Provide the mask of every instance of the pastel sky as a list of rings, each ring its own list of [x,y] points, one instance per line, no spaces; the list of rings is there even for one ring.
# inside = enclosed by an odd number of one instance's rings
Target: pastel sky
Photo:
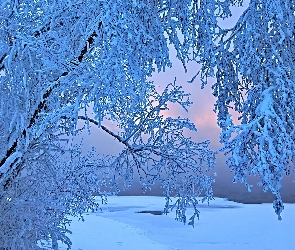
[[[222,146],[219,142],[219,136],[220,130],[216,123],[217,119],[216,115],[213,111],[215,100],[216,100],[212,93],[211,87],[215,79],[211,79],[206,87],[202,89],[198,78],[191,84],[187,83],[196,73],[200,67],[195,63],[190,63],[186,66],[189,72],[185,73],[182,65],[176,58],[174,49],[170,48],[170,58],[173,64],[172,68],[168,68],[165,72],[155,73],[152,78],[156,85],[161,89],[176,78],[179,85],[182,85],[185,92],[191,93],[191,99],[194,103],[188,113],[173,104],[168,112],[171,117],[179,117],[177,116],[187,117],[196,124],[198,131],[190,134],[194,141],[199,142],[210,139],[211,143],[211,149],[218,151]],[[220,151],[217,156],[217,163],[214,172],[217,173],[216,181],[214,185],[214,195],[220,197],[226,197],[232,200],[247,203],[273,202],[274,196],[269,192],[263,193],[262,188],[257,186],[258,178],[251,177],[250,181],[254,186],[250,194],[244,184],[239,183],[233,184],[232,181],[233,175],[225,163],[225,158]],[[93,131],[92,135],[86,139],[89,147],[92,145],[98,147],[98,151],[107,154],[117,154],[122,147],[106,134],[101,131]],[[294,177],[291,174],[289,177],[285,177],[283,182],[282,195],[284,202],[295,202],[294,182],[293,181]],[[243,8],[232,8],[233,16],[225,21],[220,21],[220,25],[225,28],[231,28],[243,11]],[[121,194],[130,195],[142,195],[141,188],[136,181],[134,186]],[[157,187],[147,194],[161,195],[162,191]],[[244,7],[249,6],[247,2]]]

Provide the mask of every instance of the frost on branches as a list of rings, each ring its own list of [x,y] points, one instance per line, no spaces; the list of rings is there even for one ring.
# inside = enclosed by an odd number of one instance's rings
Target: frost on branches
[[[215,42],[214,47],[210,46],[211,51],[206,51],[198,60],[202,64],[201,75],[205,84],[207,76],[216,76],[217,81],[213,86],[213,94],[218,98],[214,108],[218,115],[218,125],[223,129],[219,139],[224,145],[223,151],[230,156],[226,162],[234,173],[234,181],[244,182],[250,191],[251,187],[247,182],[247,176],[252,175],[259,176],[261,181],[257,184],[262,186],[264,191],[270,190],[276,197],[273,206],[279,218],[284,206],[280,195],[281,181],[285,175],[289,175],[294,167],[295,117],[295,43],[294,39],[295,33],[294,25],[295,21],[295,2],[288,0],[251,0],[248,6],[232,29],[221,29],[214,21],[216,17],[212,17],[210,29],[215,31],[211,41]],[[239,113],[240,124],[234,124],[233,120],[229,111],[231,108]],[[225,1],[224,3],[240,5],[243,1]]]
[[[185,119],[164,117],[161,112],[168,109],[169,102],[177,103],[186,109],[190,104],[188,97],[175,83],[170,83],[162,93],[157,92],[153,83],[146,80],[156,70],[161,71],[170,66],[166,34],[175,46],[183,63],[189,47],[181,46],[177,34],[180,30],[189,44],[197,23],[195,8],[204,8],[196,3],[191,9],[191,1],[138,1],[134,0],[114,1],[73,1],[55,0],[17,1],[3,0],[0,5],[0,149],[0,249],[36,249],[39,241],[50,241],[53,249],[58,249],[58,240],[71,245],[70,239],[66,236],[70,216],[81,216],[86,210],[95,211],[98,207],[92,194],[97,193],[102,196],[119,193],[118,182],[120,178],[124,179],[126,189],[130,185],[135,171],[139,174],[144,189],[149,188],[157,181],[161,181],[167,199],[166,210],[170,208],[169,197],[177,195],[177,219],[186,223],[185,209],[188,204],[196,205],[198,196],[203,195],[205,200],[212,200],[212,187],[213,177],[204,173],[214,166],[215,153],[208,148],[208,142],[196,143],[183,135],[184,129],[195,130],[194,125]],[[81,155],[81,145],[72,145],[72,138],[91,125],[103,130],[125,146],[118,156],[103,156],[93,150],[87,155]],[[119,127],[114,131],[105,125],[106,120],[112,120]],[[190,221],[191,225],[198,213],[197,208]],[[79,119],[85,126],[81,129],[77,127]]]

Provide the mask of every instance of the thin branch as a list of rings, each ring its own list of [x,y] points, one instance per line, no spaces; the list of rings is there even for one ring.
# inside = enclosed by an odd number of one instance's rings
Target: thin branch
[[[226,44],[231,41],[242,28],[246,21],[245,22],[245,17],[247,17],[246,13],[247,15],[249,10],[249,9],[248,7],[240,17],[237,23],[233,28],[223,30],[225,31],[225,34],[223,34],[221,39],[223,40],[223,37],[229,32],[233,32],[232,33],[229,38],[228,38],[224,41],[223,42],[223,44]],[[216,48],[216,52],[217,52],[221,49],[221,45],[218,45]]]
[[[111,131],[107,128],[105,126],[101,125],[102,130],[103,130],[116,139],[121,143],[125,145],[126,147],[132,151],[134,151],[134,150],[127,141],[122,139],[122,138]],[[97,127],[99,124],[96,120],[86,117],[82,116],[78,116],[78,120],[79,119],[83,120],[88,121],[96,125]],[[64,118],[66,117],[61,117]]]

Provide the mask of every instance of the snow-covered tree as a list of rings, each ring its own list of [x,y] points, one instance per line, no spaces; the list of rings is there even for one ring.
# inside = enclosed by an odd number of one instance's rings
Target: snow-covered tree
[[[0,140],[0,247],[7,249],[36,249],[38,240],[51,240],[53,250],[58,249],[57,242],[59,239],[70,246],[70,240],[65,236],[70,215],[81,216],[84,211],[97,209],[98,205],[91,194],[97,193],[102,196],[119,191],[118,184],[119,178],[123,179],[126,187],[130,186],[135,170],[139,175],[144,189],[149,188],[157,181],[161,182],[167,199],[166,211],[171,207],[169,197],[176,195],[179,199],[176,204],[177,219],[186,222],[185,208],[190,203],[197,204],[197,197],[202,194],[205,200],[211,200],[213,177],[204,173],[214,165],[215,153],[208,148],[208,142],[196,143],[182,134],[185,129],[197,130],[187,119],[166,117],[161,112],[167,109],[170,102],[177,103],[186,109],[190,104],[188,97],[175,83],[168,84],[162,93],[157,92],[154,83],[146,80],[156,70],[161,71],[170,66],[167,41],[174,44],[184,65],[190,42],[203,28],[201,14],[197,11],[203,11],[203,5],[190,1],[157,1],[145,0],[103,1],[29,0],[19,1],[3,0],[0,5]],[[86,155],[81,155],[81,145],[73,145],[72,138],[91,126],[104,130],[125,146],[118,156],[103,156],[93,150]],[[117,126],[115,130],[107,126],[106,120],[110,120]],[[179,32],[184,35],[184,46],[180,43]],[[195,208],[195,213],[191,218],[191,225],[199,212]],[[199,36],[200,44],[208,38]]]
[[[264,191],[270,190],[276,197],[273,206],[279,218],[284,207],[280,194],[281,182],[285,174],[289,176],[294,165],[295,155],[294,149],[295,135],[294,121],[295,117],[295,45],[294,41],[295,33],[295,5],[294,1],[272,0],[250,0],[249,5],[232,28],[228,29],[223,29],[218,25],[216,13],[221,17],[228,17],[231,13],[229,8],[226,12],[210,11],[207,21],[209,25],[204,27],[208,39],[206,51],[195,58],[203,65],[200,72],[205,85],[207,77],[212,76],[216,77],[217,81],[212,87],[213,93],[217,98],[215,109],[218,114],[218,124],[222,129],[220,140],[224,145],[223,151],[231,156],[226,161],[234,175],[234,181],[244,182],[250,191],[252,186],[246,181],[249,175],[259,176],[261,181],[257,184],[262,186]],[[230,108],[239,113],[240,124],[234,124],[231,114]],[[242,5],[244,1],[235,1],[227,0],[223,2],[224,6],[237,5]],[[195,47],[196,52],[200,49]]]
[[[4,0],[0,5],[0,106],[0,215],[0,247],[15,249],[34,249],[38,240],[51,240],[53,249],[57,249],[57,240],[61,240],[70,245],[70,240],[65,236],[69,215],[81,216],[84,211],[97,209],[98,205],[91,194],[98,193],[103,197],[109,193],[118,193],[118,179],[124,179],[126,187],[130,186],[135,171],[139,174],[143,188],[150,188],[157,180],[161,181],[167,199],[166,210],[171,207],[169,196],[178,195],[177,219],[186,222],[185,210],[188,203],[197,204],[196,198],[205,190],[205,199],[211,200],[213,177],[204,174],[204,170],[213,167],[215,153],[208,149],[208,142],[195,143],[183,135],[184,129],[195,130],[195,126],[186,119],[166,117],[160,112],[167,109],[169,102],[177,103],[186,109],[190,103],[187,95],[173,82],[160,94],[153,83],[146,80],[155,70],[162,71],[171,66],[168,51],[168,43],[173,44],[185,69],[189,59],[201,63],[200,75],[204,86],[208,77],[216,77],[217,81],[213,87],[213,94],[218,98],[215,107],[222,132],[220,137],[225,153],[230,154],[227,163],[235,175],[234,180],[244,182],[250,190],[247,175],[259,175],[264,190],[270,189],[277,197],[273,205],[279,217],[283,207],[280,192],[282,176],[290,174],[294,159],[294,18],[294,5],[293,1],[273,0],[252,0],[233,28],[223,29],[219,26],[218,19],[231,17],[231,6],[243,4],[244,0],[176,0],[72,1],[68,0],[20,1]],[[114,137],[124,148],[120,154],[115,156],[102,156],[94,150],[87,155],[81,155],[81,145],[73,145],[72,138],[92,125]],[[230,114],[231,107],[239,113],[241,124],[234,124]],[[110,120],[117,126],[115,130],[107,125],[106,120]],[[197,208],[191,222],[198,213]]]

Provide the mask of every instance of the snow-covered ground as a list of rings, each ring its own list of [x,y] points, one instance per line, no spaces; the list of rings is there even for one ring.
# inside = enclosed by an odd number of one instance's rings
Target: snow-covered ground
[[[288,249],[295,249],[294,235],[295,231],[295,204],[285,204],[285,209],[282,214],[283,220],[278,221],[271,204],[242,204],[218,198],[208,204],[199,204],[200,216],[200,220],[195,222],[195,228],[175,221],[175,213],[174,211],[166,215],[154,215],[150,213],[138,213],[144,211],[163,211],[165,201],[163,197],[130,196],[128,197],[121,196],[119,197],[108,197],[108,205],[102,205],[102,212],[85,214],[85,222],[74,219],[70,228],[73,233],[70,237],[73,243],[72,250],[114,250],[125,249],[154,250],[179,249],[183,250],[198,249],[236,249],[240,250],[247,249],[265,249],[269,250]],[[192,214],[192,210],[188,210],[188,215]],[[66,249],[64,246],[59,249]]]

